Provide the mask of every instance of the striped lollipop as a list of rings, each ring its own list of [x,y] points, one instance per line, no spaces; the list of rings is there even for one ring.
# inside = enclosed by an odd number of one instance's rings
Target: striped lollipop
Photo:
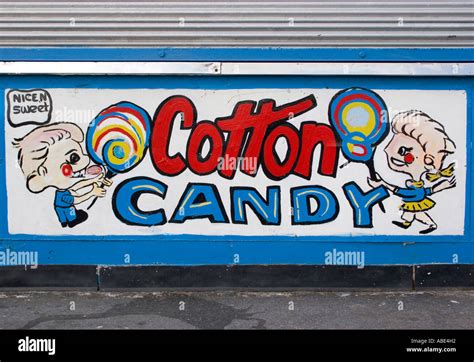
[[[127,172],[137,165],[144,157],[149,143],[150,127],[151,122],[150,117],[146,111],[133,103],[124,101],[111,106],[100,112],[90,124],[86,136],[86,143],[88,152],[93,161],[106,167],[110,176],[114,174]]]
[[[332,99],[329,106],[329,121],[341,139],[341,147],[344,155],[348,161],[359,162],[363,163],[368,167],[370,178],[374,180],[378,179],[375,169],[373,159],[376,146],[382,142],[389,132],[388,115],[388,111],[385,103],[379,95],[372,91],[367,89],[354,87],[342,90],[335,95]],[[379,203],[381,210],[385,212],[383,204]]]
[[[374,92],[370,90],[361,88],[348,88],[337,93],[332,99],[329,108],[329,118],[331,123],[341,138],[342,144],[342,151],[344,155],[348,160],[356,162],[367,162],[372,160],[375,147],[378,144],[385,138],[389,130],[388,123],[388,113],[387,108],[382,98]]]

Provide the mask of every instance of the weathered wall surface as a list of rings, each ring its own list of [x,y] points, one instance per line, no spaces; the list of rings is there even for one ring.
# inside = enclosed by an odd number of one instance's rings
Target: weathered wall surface
[[[4,116],[0,153],[0,265],[8,267],[0,286],[31,285],[17,265],[38,264],[46,269],[26,273],[54,285],[72,285],[77,270],[84,270],[84,286],[154,284],[141,273],[140,265],[192,266],[182,270],[183,281],[173,280],[175,269],[161,269],[151,275],[167,275],[168,285],[277,285],[283,273],[290,275],[281,285],[341,286],[340,282],[363,286],[472,285],[472,184],[473,18],[472,3],[463,1],[317,2],[313,1],[233,2],[67,2],[19,1],[0,4],[0,111]],[[255,265],[242,272],[263,276],[263,284],[237,283],[238,271],[221,265]],[[122,271],[99,266],[133,266]],[[56,265],[69,265],[58,275]],[[119,283],[123,272],[130,280]]]
[[[1,30],[0,45],[36,47],[51,46],[160,47],[227,47],[231,46],[248,47],[461,47],[472,46],[474,35],[472,1],[427,0],[419,1],[314,1],[310,0],[290,1],[205,1],[201,0],[185,1],[174,1],[165,2],[103,1],[33,1],[1,2],[0,7],[0,24]]]
[[[161,264],[184,265],[209,264],[315,264],[356,265],[450,263],[472,263],[470,192],[471,86],[468,77],[274,77],[217,75],[202,77],[178,76],[161,77],[99,76],[5,76],[4,89],[4,163],[2,176],[6,197],[2,201],[2,242],[8,250],[39,251],[39,264]]]

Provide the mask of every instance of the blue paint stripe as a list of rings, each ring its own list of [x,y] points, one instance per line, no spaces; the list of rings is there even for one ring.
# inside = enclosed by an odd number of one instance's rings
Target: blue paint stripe
[[[474,48],[338,48],[99,48],[77,47],[57,47],[55,48],[0,48],[0,61],[7,61],[270,61],[274,62],[295,61],[387,61],[458,62],[471,62],[474,58]]]
[[[263,243],[233,242],[207,242],[203,243],[171,241],[161,242],[137,241],[103,242],[91,241],[83,242],[73,241],[65,243],[55,243],[36,241],[3,243],[0,246],[1,250],[38,252],[39,265],[69,264],[100,265],[127,265],[124,257],[129,256],[131,265],[207,265],[232,264],[237,253],[241,265],[261,264],[325,264],[325,253],[334,251],[364,252],[364,265],[405,265],[438,263],[452,264],[457,255],[457,264],[474,264],[473,244],[441,243],[417,243],[413,244],[395,243],[383,243],[373,244],[359,243],[349,244],[333,242],[329,243],[306,243],[270,241]]]
[[[94,88],[117,89],[204,89],[208,90],[247,89],[270,88],[281,89],[292,88],[296,89],[313,88],[321,88],[342,89],[350,87],[361,87],[370,88],[376,91],[382,89],[451,90],[472,90],[474,85],[472,81],[473,77],[438,77],[434,76],[418,77],[372,76],[306,76],[188,76],[74,76],[46,75],[26,76],[11,75],[0,78],[0,88],[19,88],[24,89],[41,88],[72,88],[87,89]]]
[[[84,237],[56,237],[25,235],[7,235],[7,226],[5,222],[0,223],[0,250],[39,251],[41,264],[87,264],[124,265],[124,254],[131,254],[131,264],[199,265],[210,264],[232,264],[234,254],[238,253],[242,264],[324,264],[324,252],[335,248],[340,251],[366,251],[366,265],[451,263],[455,253],[459,256],[459,263],[474,263],[474,246],[471,235],[471,227],[474,215],[471,211],[471,198],[466,197],[466,234],[462,236],[355,236],[328,237],[320,236],[291,238],[287,237],[260,237],[185,235],[132,236]],[[86,76],[9,76],[0,78],[0,88],[37,88],[47,86],[53,88],[119,88],[123,89],[144,88],[226,89],[283,88],[346,88],[352,86],[362,86],[374,89],[449,89],[466,90],[468,95],[468,121],[467,144],[471,144],[473,133],[471,122],[474,116],[472,101],[474,84],[471,77],[442,78],[436,77],[408,77],[363,77],[351,76],[329,77],[287,76],[265,77],[229,76],[179,77],[163,76],[151,77],[129,76],[116,77]],[[0,184],[2,196],[0,200],[0,220],[7,220],[4,154],[5,140],[0,136]],[[474,59],[472,49],[464,53],[457,50],[459,57],[450,59],[418,58],[418,60],[435,60],[462,61],[470,53],[470,60]],[[471,149],[469,149],[467,163],[467,197],[471,192]],[[4,113],[4,104],[0,101],[0,113]],[[428,52],[424,55],[435,56],[437,52]],[[67,54],[66,48],[56,55]],[[446,55],[456,56],[452,49]],[[382,51],[379,57],[391,55]],[[50,59],[61,60],[50,53]],[[5,55],[4,49],[0,49],[0,55]],[[414,57],[417,51],[407,53]],[[101,49],[105,54],[111,49]],[[355,60],[336,58],[334,60]]]
[[[55,241],[85,241],[93,239],[101,241],[104,240],[123,241],[132,239],[139,241],[149,241],[151,240],[159,242],[172,241],[192,241],[202,243],[207,241],[216,242],[226,241],[231,242],[237,241],[256,242],[281,241],[296,240],[300,243],[323,242],[329,243],[334,242],[357,243],[404,242],[430,243],[435,242],[472,243],[471,239],[462,235],[431,235],[427,236],[421,235],[355,235],[325,236],[300,236],[296,237],[292,236],[276,235],[249,236],[237,235],[215,235],[193,234],[165,234],[143,235],[110,235],[106,236],[88,235],[55,235],[51,236],[45,235],[13,234],[1,234],[0,238],[18,241],[32,240]]]

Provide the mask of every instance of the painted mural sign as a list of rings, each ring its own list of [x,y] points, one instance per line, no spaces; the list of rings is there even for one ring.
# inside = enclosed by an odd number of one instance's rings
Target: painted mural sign
[[[460,235],[464,233],[466,168],[466,95],[463,91],[369,89],[357,86],[344,89],[257,89],[251,90],[127,89],[8,89],[5,93],[5,143],[9,233],[44,235],[153,235],[164,234],[330,236],[365,235]]]

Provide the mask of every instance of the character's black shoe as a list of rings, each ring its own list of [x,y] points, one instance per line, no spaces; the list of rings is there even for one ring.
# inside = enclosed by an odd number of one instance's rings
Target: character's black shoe
[[[81,223],[87,220],[88,216],[87,212],[86,212],[83,210],[77,210],[76,213],[76,219],[68,223],[68,226],[72,228]]]
[[[68,223],[67,222],[63,222],[62,224],[61,222],[61,225],[63,228],[68,226]]]
[[[437,229],[437,228],[438,227],[433,225],[428,228],[420,231],[419,233],[422,234],[427,234],[432,232]]]
[[[404,229],[408,229],[411,225],[411,223],[407,222],[396,221],[392,221],[393,224],[399,227]]]

